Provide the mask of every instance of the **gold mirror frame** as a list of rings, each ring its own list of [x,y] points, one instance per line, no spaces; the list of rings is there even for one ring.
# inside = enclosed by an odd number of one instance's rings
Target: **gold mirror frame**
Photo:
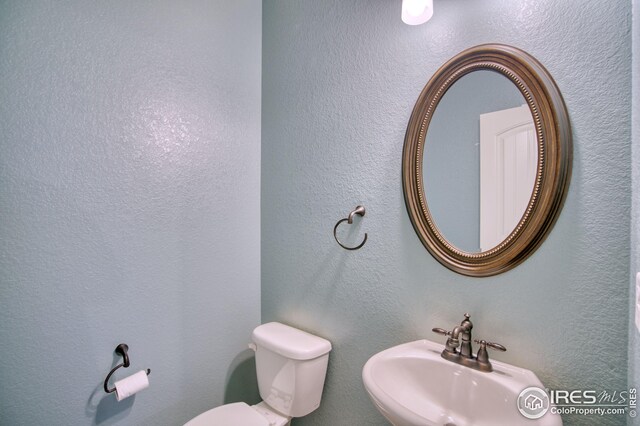
[[[467,49],[451,59],[438,70],[423,89],[416,103],[408,124],[403,151],[402,176],[405,201],[408,213],[419,238],[426,248],[441,264],[454,271],[468,276],[483,277],[499,274],[513,268],[522,262],[538,248],[553,226],[561,210],[569,186],[572,164],[572,145],[570,124],[567,111],[558,87],[543,65],[526,52],[510,46],[497,44],[486,44]],[[518,225],[498,246],[486,251],[475,253],[461,251],[446,240],[434,222],[429,210],[423,187],[423,155],[427,131],[437,105],[449,88],[464,75],[477,70],[488,70],[501,73],[517,86],[529,106],[534,122],[538,145],[537,173],[530,201]]]

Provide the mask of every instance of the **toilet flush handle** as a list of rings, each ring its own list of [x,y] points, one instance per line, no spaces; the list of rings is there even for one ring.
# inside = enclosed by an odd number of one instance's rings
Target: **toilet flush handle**
[[[256,347],[255,343],[249,343],[248,346],[248,348],[255,352],[257,351],[257,345]]]

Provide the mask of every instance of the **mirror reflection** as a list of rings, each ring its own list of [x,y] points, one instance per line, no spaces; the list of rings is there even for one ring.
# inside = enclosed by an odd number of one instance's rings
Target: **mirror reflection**
[[[424,147],[423,170],[424,195],[436,226],[448,242],[460,250],[471,253],[487,251],[499,245],[517,226],[528,206],[534,187],[537,167],[538,147],[532,115],[524,97],[513,82],[500,73],[489,70],[478,70],[465,75],[452,85],[437,105],[429,126]]]

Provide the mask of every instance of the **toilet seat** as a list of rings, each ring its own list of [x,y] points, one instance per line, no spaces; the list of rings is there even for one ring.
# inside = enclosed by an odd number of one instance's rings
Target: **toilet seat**
[[[245,426],[270,426],[269,421],[250,406],[243,402],[238,402],[217,407],[207,411],[199,415],[188,422],[183,426],[236,426],[240,425]]]

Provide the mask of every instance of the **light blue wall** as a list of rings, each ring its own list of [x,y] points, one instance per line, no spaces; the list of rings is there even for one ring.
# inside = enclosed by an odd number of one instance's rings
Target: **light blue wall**
[[[636,298],[635,285],[635,274],[640,271],[640,99],[639,95],[640,89],[640,0],[632,0],[633,14],[632,34],[633,44],[632,89],[633,96],[632,100],[632,152],[631,161],[632,167],[631,228],[630,281],[630,304],[629,351],[628,386],[640,389],[640,336],[635,324],[635,302]],[[640,425],[640,416],[628,422],[629,424]]]
[[[50,1],[0,2],[0,287],[0,425],[177,425],[204,410],[238,396],[250,330],[260,322],[260,260],[259,256],[261,19],[261,4],[258,0],[214,1]],[[132,368],[116,374],[117,379],[144,368],[151,369],[150,388],[119,404],[102,390],[102,380],[116,361],[112,351],[119,342],[129,343]]]
[[[366,396],[361,380],[361,367],[372,354],[395,344],[426,337],[438,341],[431,327],[453,327],[467,310],[473,315],[475,335],[505,344],[510,350],[494,358],[532,369],[551,388],[624,390],[627,385],[630,184],[631,40],[631,2],[618,0],[612,2],[539,0],[535,2],[435,0],[435,16],[426,26],[408,27],[400,21],[400,1],[377,0],[265,1],[263,5],[262,208],[262,321],[280,320],[329,338],[334,344],[322,407],[294,424],[385,425]],[[404,206],[401,181],[401,155],[406,125],[413,105],[424,84],[442,63],[463,49],[486,42],[513,44],[538,58],[554,76],[566,100],[574,136],[574,169],[567,201],[555,227],[537,252],[516,269],[495,277],[482,279],[460,276],[441,266],[429,255],[415,235]],[[332,226],[358,203],[366,205],[367,215],[352,228],[354,242],[367,231],[370,239],[361,251],[345,252],[333,241]],[[566,424],[626,424],[626,417],[587,418],[566,418]]]

